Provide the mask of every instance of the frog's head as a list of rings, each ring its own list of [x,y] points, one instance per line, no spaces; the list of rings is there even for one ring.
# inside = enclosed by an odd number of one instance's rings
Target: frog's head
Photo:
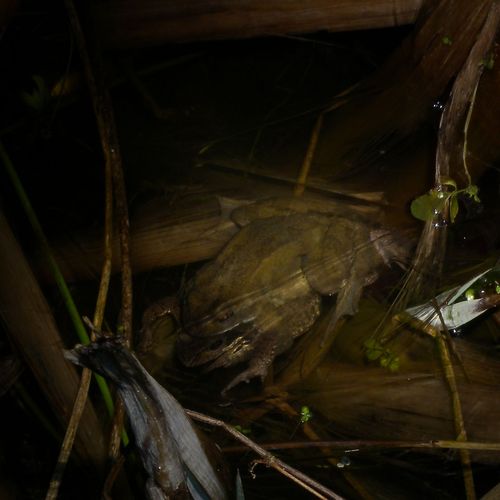
[[[255,335],[254,321],[256,312],[255,299],[249,296],[241,296],[235,299],[218,303],[205,297],[205,302],[200,301],[195,290],[187,296],[183,306],[183,330],[178,338],[177,351],[182,363],[188,366],[196,366],[210,363],[208,370],[220,366],[228,366],[247,359],[252,349],[252,340]]]
[[[253,322],[255,318],[255,304],[258,298],[251,296],[257,294],[249,294],[241,295],[230,300],[221,300],[213,297],[205,296],[197,291],[194,291],[187,295],[183,305],[182,312],[183,328],[187,332],[194,338],[202,338],[207,337],[220,336]]]
[[[218,367],[225,367],[233,365],[246,360],[250,358],[254,348],[253,340],[257,333],[248,325],[223,332],[224,334],[201,337],[192,335],[186,331],[182,331],[178,339],[177,346],[177,352],[180,359],[183,364],[191,367],[195,366],[206,365],[206,372]]]

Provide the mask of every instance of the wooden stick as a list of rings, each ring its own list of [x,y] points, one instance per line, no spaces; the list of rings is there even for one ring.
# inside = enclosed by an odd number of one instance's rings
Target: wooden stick
[[[238,38],[312,32],[323,30],[334,31],[346,31],[398,26],[414,22],[423,0],[394,0],[389,2],[385,0],[310,0],[306,2],[299,0],[240,0],[236,3],[232,0],[191,0],[187,2],[172,0],[114,0],[96,4],[94,12],[100,35],[107,46],[116,47],[135,47],[175,41],[184,41]]]
[[[450,336],[443,318],[440,307],[435,298],[434,305],[437,314],[441,322],[444,332],[436,331],[436,335],[443,371],[451,393],[455,428],[457,436],[457,441],[467,441],[467,437],[459,394],[458,387],[448,346],[448,341],[450,341]],[[463,474],[466,496],[468,500],[475,500],[476,496],[472,472],[470,454],[468,450],[460,449],[459,451]]]
[[[112,250],[113,230],[112,218],[113,214],[113,201],[112,168],[110,161],[105,161],[105,217],[104,240],[104,260],[102,268],[101,277],[93,324],[98,331],[101,327],[103,322],[111,274],[113,249]],[[54,500],[57,496],[66,465],[69,459],[74,440],[86,403],[92,375],[91,370],[83,367],[79,388],[70,419],[61,448],[55,470],[51,479],[49,489],[46,496],[46,500]],[[81,31],[74,6],[71,0],[67,0],[66,4],[74,32],[81,50],[85,50]],[[94,341],[93,331],[91,337]]]
[[[70,418],[70,409],[78,389],[78,376],[75,369],[62,356],[63,345],[51,310],[4,216],[0,212],[0,273],[2,277],[0,289],[1,316],[6,325],[9,336],[22,353],[41,389],[47,398],[56,417],[65,425]],[[103,466],[105,457],[104,448],[104,438],[98,418],[92,406],[87,405],[84,412],[85,416],[77,436],[76,447],[78,453],[82,458]]]
[[[319,440],[288,442],[258,443],[260,447],[266,450],[307,449],[316,448],[330,448],[343,451],[358,452],[363,450],[382,449],[442,449],[475,450],[500,451],[500,443],[496,442],[479,442],[455,440],[438,440],[429,441],[371,440],[355,440],[335,441]],[[245,446],[227,446],[222,448],[222,453],[240,453],[245,452],[249,449]]]
[[[132,275],[130,253],[129,223],[127,202],[120,150],[111,99],[102,77],[102,62],[98,48],[94,54],[98,62],[100,72],[99,79],[94,72],[87,49],[84,35],[72,0],[65,0],[66,6],[84,68],[87,82],[91,97],[106,164],[112,173],[116,213],[118,224],[122,287],[121,319],[119,329],[130,346],[132,342]],[[123,425],[124,411],[122,403],[117,401],[113,420],[112,435],[110,447],[110,454],[113,459],[117,458],[119,451],[119,442],[121,429]]]
[[[459,167],[464,149],[464,135],[463,122],[470,102],[474,94],[484,66],[482,62],[494,41],[500,21],[500,7],[497,2],[492,2],[489,11],[473,45],[454,83],[449,100],[441,118],[435,166],[435,190],[444,190],[442,179],[451,175],[457,183],[464,180],[470,182],[470,177],[466,169],[462,172]],[[408,291],[404,296],[404,301],[410,301],[429,294],[434,294],[435,286],[440,276],[445,256],[447,213],[438,213],[433,219],[426,222],[416,251],[412,268],[405,286]],[[481,11],[485,4],[477,4],[477,12]],[[405,309],[405,303],[401,301],[400,308]]]

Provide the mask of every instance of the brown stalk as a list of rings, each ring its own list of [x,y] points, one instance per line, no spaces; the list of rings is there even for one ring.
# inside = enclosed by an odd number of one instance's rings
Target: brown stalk
[[[441,119],[435,167],[435,190],[443,190],[442,178],[450,176],[450,172],[459,180],[471,181],[465,165],[463,176],[458,169],[464,148],[465,141],[463,125],[465,115],[468,107],[471,103],[484,66],[483,62],[495,38],[500,20],[500,7],[497,2],[493,2],[485,21],[471,50],[454,83],[449,101],[446,106]],[[423,279],[429,284],[432,276],[440,277],[445,253],[446,233],[446,224],[442,225],[434,218],[426,222],[420,239],[406,287],[407,293],[403,300],[407,302],[425,295],[433,295],[435,290],[423,290],[430,285],[424,285]],[[446,218],[446,214],[438,214],[438,217]]]
[[[112,267],[112,252],[113,226],[112,222],[113,208],[113,198],[112,171],[110,161],[105,161],[105,220],[104,243],[104,259],[96,306],[93,321],[94,326],[98,331],[102,326]],[[46,496],[46,500],[54,500],[57,496],[66,465],[69,459],[75,436],[85,407],[92,374],[91,370],[83,368],[79,387],[72,413],[61,448],[55,470],[51,479],[49,489]],[[73,30],[77,39],[83,37],[72,1],[68,0],[66,4]],[[82,52],[83,40],[79,40],[79,47]],[[95,334],[91,331],[91,339],[95,341]]]
[[[412,317],[408,317],[406,313],[401,313],[394,317],[394,321],[407,324],[414,328],[431,336],[437,341],[441,364],[444,374],[452,399],[453,417],[457,438],[457,442],[466,442],[467,438],[457,382],[448,346],[450,340],[450,336],[443,318],[439,305],[434,298],[433,303],[443,329],[443,332],[429,324]],[[468,499],[472,500],[476,498],[471,466],[471,462],[469,448],[459,448],[459,453],[462,467],[467,500]]]
[[[300,169],[298,177],[295,184],[294,193],[295,196],[300,196],[304,193],[310,171],[316,150],[320,134],[323,124],[324,116],[328,113],[340,107],[347,102],[349,93],[357,86],[353,85],[336,96],[335,95],[336,102],[321,112],[317,119],[313,128],[309,142],[307,151]]]
[[[316,149],[317,144],[323,121],[324,113],[322,112],[317,119],[314,125],[307,151],[299,173],[298,179],[297,179],[294,191],[294,196],[301,196],[304,192],[306,185],[307,179],[309,174]]]
[[[93,104],[105,159],[105,187],[106,191],[105,212],[104,261],[101,274],[101,279],[93,323],[98,331],[102,326],[112,267],[113,205],[113,187],[116,194],[116,206],[119,219],[119,227],[122,270],[122,331],[130,344],[131,339],[132,323],[132,276],[130,262],[128,213],[121,161],[115,125],[109,95],[102,85],[97,85],[88,54],[83,33],[73,1],[66,0],[65,3],[72,28],[83,64]],[[85,405],[91,378],[91,370],[84,368],[72,414],[46,498],[51,500],[56,498],[64,470],[68,460],[76,433]],[[118,456],[120,431],[123,425],[123,405],[116,404],[110,449],[110,454],[114,459]]]
[[[403,448],[420,449],[446,449],[469,450],[500,451],[500,443],[496,443],[450,440],[412,441],[366,440],[328,441],[311,440],[313,441],[261,443],[258,445],[265,450],[309,449],[314,448],[329,448],[346,451],[353,450],[359,451],[363,450],[380,449],[399,449]],[[246,452],[248,448],[245,446],[230,446],[222,448],[222,453],[237,453]]]
[[[97,66],[101,71],[98,79],[95,75],[86,46],[85,39],[74,4],[72,0],[65,0],[66,6],[84,68],[87,82],[92,100],[106,165],[109,165],[112,175],[116,214],[118,221],[118,227],[120,246],[122,288],[121,323],[118,329],[124,336],[130,346],[132,338],[132,274],[130,261],[129,224],[128,211],[120,150],[110,96],[108,91],[104,84],[102,74],[102,62],[98,49],[94,54],[98,62]],[[119,437],[123,426],[124,412],[123,405],[117,401],[113,422],[113,426],[111,434],[110,453],[111,458],[116,459],[119,453]]]
[[[450,335],[443,319],[439,305],[434,298],[434,306],[444,331],[443,332],[437,331],[435,336],[437,340],[441,362],[445,377],[451,393],[455,430],[457,437],[457,441],[467,441],[467,437],[458,389],[458,387],[448,346],[450,339]],[[470,454],[468,450],[460,449],[459,452],[462,467],[466,496],[467,500],[475,500],[476,496],[471,466]]]

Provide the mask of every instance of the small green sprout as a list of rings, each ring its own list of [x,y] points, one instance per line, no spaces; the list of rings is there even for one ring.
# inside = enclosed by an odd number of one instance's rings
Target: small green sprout
[[[246,436],[251,434],[252,432],[250,428],[244,427],[240,425],[236,425],[235,427],[234,425],[235,430]]]
[[[480,202],[477,185],[471,184],[463,189],[457,189],[457,184],[452,178],[445,177],[441,179],[441,186],[437,189],[432,189],[427,193],[418,197],[412,201],[410,208],[412,214],[415,218],[425,221],[431,220],[437,215],[442,213],[447,208],[451,223],[455,222],[459,209],[458,196],[464,194],[468,196],[478,203]],[[448,190],[446,191],[442,190],[445,186]]]
[[[374,339],[369,339],[364,343],[365,349],[365,354],[366,358],[370,361],[374,361],[378,360],[380,366],[384,368],[388,368],[391,372],[395,372],[399,370],[400,362],[399,357],[394,353],[390,350],[385,347],[378,341]]]
[[[308,422],[312,419],[313,415],[308,406],[303,406],[301,407],[300,416],[300,424],[304,424]]]
[[[489,53],[481,62],[480,64],[485,68],[489,70],[492,70],[494,66],[495,62],[494,54],[493,53]]]
[[[448,36],[443,36],[442,38],[442,42],[443,44],[448,46],[452,45],[452,39]]]

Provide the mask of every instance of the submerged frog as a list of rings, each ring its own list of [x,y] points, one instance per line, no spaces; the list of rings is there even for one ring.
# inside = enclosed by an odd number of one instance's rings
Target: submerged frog
[[[334,321],[342,316],[355,314],[363,288],[377,279],[379,268],[403,257],[406,251],[387,230],[371,229],[368,224],[357,218],[303,210],[303,204],[290,210],[290,199],[256,202],[238,209],[233,213],[233,219],[243,227],[230,241],[217,257],[200,269],[187,286],[182,307],[182,329],[177,345],[180,360],[187,366],[205,365],[208,371],[218,367],[227,367],[246,362],[246,368],[229,383],[225,390],[257,376],[264,379],[275,357],[290,348],[295,339],[310,329],[320,314],[321,296],[337,294],[337,300]]]

